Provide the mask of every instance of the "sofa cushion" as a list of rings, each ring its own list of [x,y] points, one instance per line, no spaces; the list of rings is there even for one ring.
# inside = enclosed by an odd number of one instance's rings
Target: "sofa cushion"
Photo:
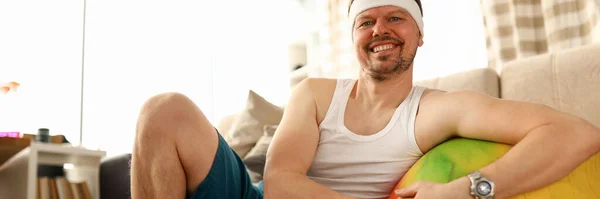
[[[457,73],[442,77],[419,81],[418,81],[413,84],[420,86],[447,91],[467,90],[471,90],[480,92],[485,93],[491,96],[495,97],[499,97],[499,78],[497,73],[493,69],[485,68],[481,68]]]
[[[596,126],[600,127],[600,92],[600,55],[600,45],[591,45],[549,54],[546,54],[508,63],[503,69],[501,74],[502,98],[543,104],[547,105],[558,110],[572,114],[587,120]]]
[[[251,90],[250,89],[248,96],[246,106],[239,114],[237,114],[229,132],[227,132],[225,138],[232,149],[243,159],[249,151],[253,148],[256,143],[263,135],[263,125],[276,125],[280,123],[283,113],[283,109],[270,103],[262,97]]]

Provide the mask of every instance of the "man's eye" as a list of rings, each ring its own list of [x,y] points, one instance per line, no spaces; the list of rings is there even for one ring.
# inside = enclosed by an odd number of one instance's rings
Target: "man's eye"
[[[373,22],[371,21],[367,21],[365,22],[364,22],[360,25],[361,27],[364,26],[368,26],[373,24]]]
[[[399,21],[403,19],[399,17],[398,17],[392,17],[391,16],[390,21]]]

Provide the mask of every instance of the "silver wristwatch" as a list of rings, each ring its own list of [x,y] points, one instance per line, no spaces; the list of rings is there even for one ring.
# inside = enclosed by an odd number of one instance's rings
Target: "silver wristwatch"
[[[467,175],[471,182],[470,191],[471,196],[472,196],[476,199],[493,199],[494,197],[494,190],[495,186],[493,182],[490,180],[486,178],[478,171],[475,171]]]

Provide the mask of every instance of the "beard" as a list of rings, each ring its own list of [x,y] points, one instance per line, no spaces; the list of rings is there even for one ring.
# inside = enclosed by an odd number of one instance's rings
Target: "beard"
[[[369,47],[373,42],[384,41],[393,41],[397,44],[400,49],[399,56],[387,55],[376,57],[376,61],[369,59],[368,58],[366,62],[368,67],[366,73],[368,75],[374,80],[378,82],[382,82],[390,79],[395,75],[400,74],[408,70],[413,63],[416,52],[416,48],[411,52],[406,52],[405,44],[404,42],[390,36],[381,36],[368,43],[365,47],[365,52],[372,52]],[[393,61],[392,65],[393,66],[389,67],[383,66],[390,63],[383,63],[389,61]],[[409,53],[406,55],[404,54]]]

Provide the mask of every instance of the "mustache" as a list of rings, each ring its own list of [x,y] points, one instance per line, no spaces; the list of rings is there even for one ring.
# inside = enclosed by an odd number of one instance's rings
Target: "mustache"
[[[391,41],[400,45],[404,45],[404,41],[401,40],[387,35],[383,35],[385,36],[380,36],[375,38],[368,43],[364,46],[364,50],[368,52],[369,50],[370,52],[370,48],[369,48],[372,44],[376,42],[387,41]]]

